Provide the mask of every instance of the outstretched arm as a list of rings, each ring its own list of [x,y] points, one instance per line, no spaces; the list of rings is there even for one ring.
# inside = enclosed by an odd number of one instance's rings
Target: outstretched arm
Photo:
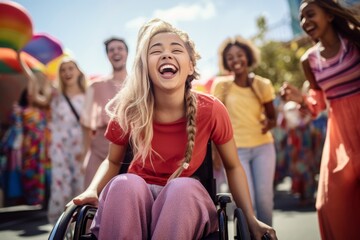
[[[242,166],[238,157],[235,144],[234,139],[233,139],[228,142],[221,145],[217,145],[217,149],[223,161],[224,168],[225,168],[230,190],[235,202],[237,206],[241,208],[246,218],[251,232],[255,239],[260,240],[262,236],[266,233],[270,234],[271,239],[277,239],[276,235],[275,230],[263,223],[257,220],[255,216],[254,211],[252,207],[249,189],[245,171]]]
[[[107,183],[115,176],[119,173],[120,167],[123,160],[125,156],[127,146],[118,145],[111,143],[109,145],[109,152],[107,158],[103,161],[99,167],[88,188],[81,194],[73,199],[73,202],[77,205],[87,204],[91,204],[97,206],[98,204],[98,197],[100,193]]]
[[[303,71],[307,80],[309,81],[310,87],[307,95],[303,95],[299,89],[292,85],[288,83],[284,83],[282,87],[280,88],[280,92],[282,96],[285,101],[293,101],[298,102],[302,109],[308,108],[314,118],[319,114],[318,113],[326,109],[326,105],[323,92],[319,86],[312,71],[310,67],[309,60],[305,57],[301,59]]]
[[[52,92],[52,88],[50,84],[49,84],[46,79],[43,84],[44,84],[42,94],[40,94],[41,91],[37,77],[25,62],[21,56],[21,51],[17,51],[17,58],[23,72],[28,80],[27,88],[28,96],[28,100],[30,105],[35,105],[41,107],[45,107],[49,106],[51,100]]]

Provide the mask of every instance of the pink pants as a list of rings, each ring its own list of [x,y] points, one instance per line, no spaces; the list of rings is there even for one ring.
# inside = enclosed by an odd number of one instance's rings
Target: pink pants
[[[172,180],[165,186],[149,185],[139,176],[132,174],[121,174],[112,179],[105,187],[100,196],[99,207],[91,227],[91,231],[97,236],[99,240],[106,239],[154,239],[158,240],[165,239],[175,239],[180,240],[199,239],[217,230],[218,224],[216,208],[208,193],[201,183],[197,179],[181,177]]]

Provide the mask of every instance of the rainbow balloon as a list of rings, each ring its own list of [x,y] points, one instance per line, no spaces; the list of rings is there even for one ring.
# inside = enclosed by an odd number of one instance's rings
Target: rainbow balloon
[[[0,47],[7,48],[11,48],[15,50],[18,50],[24,47],[28,41],[32,38],[33,32],[33,28],[32,21],[29,14],[25,8],[21,5],[17,3],[10,1],[4,1],[0,3]]]
[[[44,64],[46,64],[50,62],[63,54],[62,44],[61,44],[59,40],[48,34],[44,33],[40,34],[35,34],[28,44],[22,49],[23,51],[28,53],[37,59]]]
[[[13,49],[7,48],[0,48],[0,73],[21,73],[22,69],[19,63],[17,58],[17,54]],[[21,56],[25,63],[34,71],[40,71],[45,72],[45,66],[40,62],[30,55],[22,51]]]

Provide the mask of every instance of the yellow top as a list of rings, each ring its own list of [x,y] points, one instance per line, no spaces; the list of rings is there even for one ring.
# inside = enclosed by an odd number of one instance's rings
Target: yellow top
[[[255,147],[263,144],[270,143],[274,141],[272,134],[268,131],[266,134],[262,134],[261,130],[263,127],[261,121],[265,119],[263,112],[263,104],[274,100],[275,96],[275,92],[271,80],[255,75],[252,85],[254,87],[239,87],[233,80],[233,76],[219,77],[216,79],[212,87],[211,93],[222,101],[228,110],[234,132],[234,137],[237,147]]]

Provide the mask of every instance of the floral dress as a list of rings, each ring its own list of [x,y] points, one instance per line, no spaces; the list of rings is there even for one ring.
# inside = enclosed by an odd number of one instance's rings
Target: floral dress
[[[49,151],[49,155],[51,159],[52,167],[52,175],[51,192],[48,211],[48,218],[50,223],[54,224],[64,210],[66,204],[75,196],[81,193],[84,189],[84,177],[81,169],[82,163],[79,157],[82,152],[83,142],[83,138],[81,126],[71,109],[63,94],[58,94],[53,99],[51,103],[52,115],[51,121],[49,125],[51,131],[52,137]],[[80,112],[84,104],[84,94],[78,94],[69,99],[77,112]]]
[[[49,133],[47,126],[47,111],[34,107],[29,106],[24,108],[22,113],[23,121],[23,145],[22,158],[23,162],[22,171],[22,179],[24,190],[24,195],[27,204],[31,205],[42,204],[46,204],[45,192],[46,188],[46,173],[50,166],[50,161],[47,153],[48,149]]]

